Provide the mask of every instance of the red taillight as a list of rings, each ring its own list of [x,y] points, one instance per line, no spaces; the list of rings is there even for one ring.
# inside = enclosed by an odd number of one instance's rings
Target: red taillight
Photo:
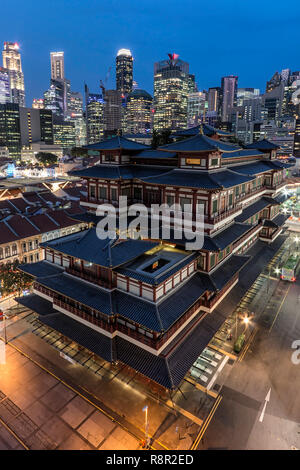
[[[297,281],[296,280],[296,278],[294,277],[290,280],[293,282]]]

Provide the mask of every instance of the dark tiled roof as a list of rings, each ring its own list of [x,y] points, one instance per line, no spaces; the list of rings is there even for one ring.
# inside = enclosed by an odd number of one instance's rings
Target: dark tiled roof
[[[195,152],[210,151],[214,151],[218,150],[218,148],[215,141],[199,133],[198,135],[179,141],[159,147],[159,150],[169,151],[176,152]]]
[[[262,161],[251,163],[233,166],[230,167],[232,171],[239,173],[247,175],[254,175],[268,171],[269,171],[273,169],[271,162],[266,160],[267,161]]]
[[[37,278],[37,282],[44,286],[79,302],[106,315],[112,315],[110,293],[103,289],[99,288],[67,274],[62,273],[56,276],[50,276],[41,278]]]
[[[14,232],[18,234],[18,239],[39,235],[40,233],[39,229],[35,227],[32,223],[30,223],[29,219],[21,215],[14,215],[6,221],[8,225],[12,228]]]
[[[266,219],[265,221],[264,219],[263,226],[266,227],[275,228],[277,229],[278,227],[275,222],[271,221],[273,220]]]
[[[54,308],[53,307],[52,302],[46,300],[39,296],[35,294],[31,294],[26,296],[20,297],[15,299],[18,303],[32,310],[40,315],[47,315],[55,312]]]
[[[158,184],[179,186],[210,189],[220,189],[224,187],[230,187],[253,180],[247,176],[243,176],[232,171],[225,169],[219,171],[211,172],[196,170],[173,169],[161,175],[146,177],[147,178],[139,177],[142,181],[154,184]]]
[[[130,367],[166,388],[171,389],[173,386],[170,376],[165,358],[160,356],[155,356],[149,352],[117,336],[115,340],[116,353],[119,361],[129,365]]]
[[[112,340],[108,337],[97,332],[93,329],[61,313],[58,312],[48,316],[40,316],[39,320],[43,323],[61,333],[65,336],[81,345],[87,349],[101,357],[105,360],[111,362],[112,360]]]
[[[196,252],[190,256],[186,257],[182,261],[178,263],[178,262],[169,269],[167,271],[163,272],[156,277],[148,275],[145,271],[145,273],[141,273],[133,269],[131,265],[127,267],[128,266],[121,267],[117,269],[117,272],[125,276],[150,284],[155,285],[159,284],[188,264],[199,256]]]
[[[212,237],[210,237],[210,240],[214,245],[218,247],[219,250],[222,250],[243,236],[249,231],[254,228],[248,224],[236,223],[231,224],[228,228],[223,230],[219,233]],[[210,248],[205,248],[205,244],[204,246],[205,250]],[[209,237],[205,237],[205,239],[209,238]]]
[[[191,128],[183,130],[178,131],[172,135],[175,136],[179,136],[177,137],[184,136],[194,136],[200,134],[200,129],[202,128],[204,135],[209,136],[215,135],[216,134],[222,136],[229,136],[233,135],[233,134],[214,127],[206,124],[202,124],[202,125],[195,126]]]
[[[249,256],[241,256],[233,255],[226,261],[210,275],[212,281],[219,291],[231,280],[234,275],[238,272],[249,262],[250,258]]]
[[[289,217],[291,215],[287,214],[278,214],[272,221],[279,227],[283,226],[285,222]]]
[[[196,273],[190,278],[183,285],[170,294],[167,298],[163,298],[162,301],[157,304],[130,295],[125,292],[115,291],[115,298],[114,307],[116,312],[134,322],[146,327],[151,330],[159,332],[163,330],[168,330],[172,325],[175,322],[207,291],[214,291],[215,288],[207,275],[200,273]]]
[[[18,269],[25,273],[33,276],[37,278],[42,278],[50,276],[57,275],[63,272],[64,268],[61,267],[51,263],[49,263],[46,261],[40,261],[40,262],[28,264],[22,264],[18,266]]]
[[[256,141],[251,144],[249,144],[245,147],[247,148],[252,149],[270,150],[277,149],[279,148],[279,146],[265,139],[261,139],[263,140]]]
[[[242,150],[238,150],[230,152],[225,152],[222,156],[222,158],[237,158],[253,156],[263,156],[264,154],[258,150],[252,149],[254,150],[248,149],[250,150],[244,149],[240,149]]]
[[[47,247],[48,246],[60,252],[101,266],[110,267],[117,267],[137,257],[147,251],[158,245],[158,243],[138,240],[129,239],[112,244],[112,240],[106,239],[102,240],[98,238],[95,227],[81,232],[76,234],[64,237],[65,238],[42,243],[41,246]],[[112,246],[109,251],[109,243],[111,242]]]
[[[120,136],[118,136],[92,144],[83,147],[89,150],[114,150],[118,149],[131,150],[139,150],[149,148],[148,146],[138,143],[132,140],[130,140]]]
[[[148,158],[153,159],[161,159],[172,158],[176,158],[177,154],[175,153],[166,152],[159,150],[152,149],[150,150],[144,150],[140,152],[132,157],[131,158],[140,158],[144,159]]]
[[[87,168],[80,170],[68,172],[71,175],[82,177],[88,177],[104,179],[129,179],[138,178],[141,176],[147,176],[160,174],[165,172],[169,169],[156,168],[152,166],[152,167],[133,165],[95,165],[95,166]]]
[[[255,202],[249,206],[243,209],[243,211],[235,220],[238,222],[243,222],[259,212],[265,208],[270,206],[271,205],[276,205],[279,203],[278,202],[271,198],[266,197],[262,197],[262,198]]]
[[[0,221],[0,245],[7,243],[9,243],[19,239],[20,237],[15,233],[2,221],[1,223]]]

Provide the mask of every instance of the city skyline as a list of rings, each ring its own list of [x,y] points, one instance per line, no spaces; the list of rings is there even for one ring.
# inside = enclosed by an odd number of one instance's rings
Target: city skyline
[[[222,24],[222,13],[225,7],[218,3],[218,9],[207,6],[204,11],[201,5],[193,8],[192,21],[190,14],[191,2],[187,2],[183,12],[181,8],[170,9],[170,1],[159,4],[138,8],[135,2],[127,7],[126,14],[118,10],[119,1],[101,7],[102,17],[92,16],[93,8],[96,12],[100,2],[94,1],[83,7],[76,0],[72,5],[75,11],[71,27],[61,23],[67,13],[67,5],[61,5],[61,14],[53,23],[51,10],[47,9],[47,5],[29,5],[19,17],[13,25],[5,26],[2,30],[1,41],[19,42],[21,49],[23,70],[25,78],[26,104],[30,106],[33,98],[39,98],[47,87],[50,71],[49,52],[64,51],[66,74],[71,81],[73,88],[82,91],[84,82],[88,83],[91,90],[98,93],[100,79],[104,80],[110,67],[113,66],[117,52],[121,48],[131,49],[134,59],[134,78],[138,83],[139,87],[153,94],[153,70],[154,62],[165,59],[168,53],[177,52],[182,60],[190,63],[200,90],[220,85],[221,77],[228,75],[238,75],[240,87],[256,87],[264,91],[266,82],[276,70],[286,68],[297,69],[297,47],[296,30],[290,29],[288,39],[279,42],[270,40],[267,51],[259,45],[259,36],[251,33],[262,30],[272,38],[282,19],[276,11],[267,11],[267,4],[258,8],[258,1],[247,6],[237,5],[235,1],[226,5],[227,14],[226,25]],[[26,26],[26,18],[34,18],[47,13],[48,22],[40,28],[38,22],[34,31]],[[291,9],[293,18],[285,20],[292,24],[298,21],[300,12],[299,6],[294,1],[296,7]],[[189,21],[189,28],[185,29],[185,35],[179,35],[176,25],[179,16],[183,26]],[[139,27],[128,26],[128,19],[132,18],[133,10],[139,22]],[[199,24],[202,24],[200,44],[191,39],[199,30]],[[107,87],[114,87],[114,72],[112,69]],[[116,12],[114,18],[106,21],[107,14],[112,10]],[[164,36],[158,35],[163,22]],[[230,41],[238,36],[242,41]],[[24,7],[18,2],[20,13]],[[82,24],[82,17],[88,20]],[[281,22],[280,31],[285,26]]]

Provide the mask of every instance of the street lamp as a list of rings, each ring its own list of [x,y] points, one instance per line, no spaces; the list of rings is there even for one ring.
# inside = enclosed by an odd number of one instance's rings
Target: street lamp
[[[250,321],[249,317],[247,316],[246,315],[243,319],[243,323],[245,324],[245,327],[243,333],[244,335],[246,331],[249,323]]]
[[[280,270],[277,266],[274,270],[275,274],[278,275],[280,274]]]
[[[3,323],[4,335],[4,341],[6,345],[7,343],[7,338],[6,321],[6,316],[3,311],[2,313],[0,310],[0,319],[3,319]]]
[[[148,434],[148,406],[146,405],[142,410],[144,413],[145,411],[145,434],[146,448],[148,448],[150,442]]]

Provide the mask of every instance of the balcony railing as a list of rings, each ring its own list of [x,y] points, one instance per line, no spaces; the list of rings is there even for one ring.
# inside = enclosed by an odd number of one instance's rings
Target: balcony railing
[[[242,206],[240,203],[238,203],[230,209],[224,211],[215,215],[209,216],[205,216],[205,220],[206,220],[214,224],[219,222],[219,221],[223,220],[228,217],[240,210]]]
[[[100,318],[98,312],[88,307],[84,307],[80,309],[71,304],[67,299],[62,300],[51,290],[35,283],[34,285],[34,289],[52,298],[53,300],[53,305],[61,308],[106,331],[112,333],[115,331],[120,331],[130,338],[135,339],[145,345],[157,350],[169,339],[170,339],[177,330],[181,326],[186,322],[193,313],[203,305],[203,299],[199,299],[194,306],[189,309],[166,333],[159,333],[159,338],[150,338],[140,332],[118,322],[115,317],[110,318],[106,321]],[[120,317],[124,322],[127,318]]]
[[[235,242],[234,242],[232,246],[232,250],[233,250],[238,246],[243,243],[243,241],[250,237],[258,228],[259,227],[262,225],[262,221],[260,220],[257,225],[256,225],[248,232],[241,238]]]
[[[89,282],[93,284],[96,284],[106,288],[110,288],[110,284],[108,282],[101,279],[95,275],[85,273],[76,269],[72,268],[68,267],[70,268],[66,268],[66,272],[76,277],[80,278]]]
[[[275,190],[280,188],[286,185],[288,183],[284,181],[281,181],[283,182],[272,184],[274,185],[265,185],[266,190],[267,189],[270,189]]]

